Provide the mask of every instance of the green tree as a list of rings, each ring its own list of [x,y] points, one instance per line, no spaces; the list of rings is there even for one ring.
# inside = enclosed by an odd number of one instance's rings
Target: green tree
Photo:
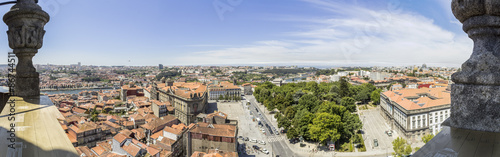
[[[224,98],[224,96],[223,95],[219,95],[218,101],[219,100],[223,100]]]
[[[309,133],[311,137],[311,139],[318,141],[323,144],[326,144],[327,140],[336,141],[340,138],[340,133],[339,129],[341,128],[342,124],[341,119],[338,115],[334,115],[327,113],[319,113],[317,117],[313,119],[313,123],[308,125],[309,127]]]
[[[370,101],[370,96],[371,92],[367,89],[362,89],[362,90],[358,92],[355,96],[356,100],[359,101],[363,101],[361,102],[366,103],[369,99]]]
[[[370,97],[372,102],[374,103],[372,104],[380,104],[380,94],[381,90],[379,89],[376,90],[372,92]]]
[[[345,108],[351,112],[355,112],[356,111],[355,100],[353,98],[349,97],[343,97],[341,100],[341,105],[345,107],[347,107]]]
[[[309,94],[305,94],[307,95],[303,95],[299,100],[299,109],[306,109],[311,112],[319,103],[320,102],[316,96]]]
[[[428,135],[424,135],[422,138],[422,141],[425,143],[429,142],[434,136],[433,134],[426,134]]]
[[[350,85],[347,80],[349,78],[345,77],[342,77],[340,80],[339,93],[341,98],[349,96],[349,85]]]
[[[350,112],[346,111],[345,112],[343,115],[342,120],[344,128],[342,136],[346,137],[345,138],[345,139],[349,139],[353,136],[354,136],[357,130],[361,129],[362,125],[360,120],[357,114],[351,114]]]
[[[294,118],[292,123],[298,134],[304,138],[304,139],[309,140],[310,138],[309,129],[308,125],[312,123],[312,121],[315,117],[315,115],[305,109],[301,109],[303,110],[298,111],[295,116],[297,118]]]
[[[290,106],[286,108],[285,113],[285,118],[289,120],[295,119],[294,118],[297,111],[296,107],[294,106]]]
[[[286,134],[287,138],[289,139],[296,138],[298,135],[298,133],[295,128],[291,127],[293,128],[288,129],[287,133]]]
[[[405,156],[409,155],[412,151],[411,146],[406,143],[408,142],[404,139],[400,137],[399,137],[392,142],[394,151],[393,155],[400,156]]]

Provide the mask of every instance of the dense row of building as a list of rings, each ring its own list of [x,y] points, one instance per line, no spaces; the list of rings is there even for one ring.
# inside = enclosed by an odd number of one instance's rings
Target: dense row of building
[[[241,88],[228,82],[213,83],[187,82],[177,82],[163,79],[159,82],[154,82],[150,87],[137,86],[132,82],[122,86],[119,90],[106,91],[82,92],[77,95],[54,95],[50,96],[65,118],[60,118],[60,124],[66,132],[69,139],[80,155],[89,156],[166,156],[170,157],[185,156],[198,156],[223,155],[228,157],[237,156],[237,141],[236,136],[238,132],[237,121],[228,119],[227,114],[220,112],[206,113],[210,91],[218,91],[215,89],[227,89],[227,95],[240,96]],[[94,113],[99,113],[95,118]]]

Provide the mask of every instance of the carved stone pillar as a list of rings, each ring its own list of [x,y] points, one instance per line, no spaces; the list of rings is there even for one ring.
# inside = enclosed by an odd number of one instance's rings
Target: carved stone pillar
[[[49,15],[41,9],[41,7],[35,3],[35,0],[18,0],[16,5],[13,6],[10,11],[5,14],[3,18],[4,22],[8,25],[8,32],[7,30],[9,45],[12,48],[14,53],[18,59],[18,63],[16,67],[16,77],[15,94],[22,97],[29,96],[40,96],[39,81],[39,75],[33,65],[32,59],[42,46],[43,42],[43,37],[45,33],[44,26],[49,20]]]
[[[449,121],[449,125],[453,127],[475,130],[495,132],[500,132],[500,1],[496,0],[452,0],[452,10],[456,18],[463,23],[463,29],[474,42],[473,52],[469,59],[462,65],[461,71],[452,75],[452,79],[456,84],[452,85],[451,98],[451,115]]]

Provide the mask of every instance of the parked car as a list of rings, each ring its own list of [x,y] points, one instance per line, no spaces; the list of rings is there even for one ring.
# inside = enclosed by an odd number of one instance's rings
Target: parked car
[[[244,140],[243,136],[238,136],[238,139]]]
[[[275,130],[275,134],[278,135],[279,135],[279,132]]]
[[[259,150],[259,147],[257,145],[253,145],[252,147],[257,150]]]
[[[246,137],[245,136],[244,141],[249,141],[249,139],[250,138]]]
[[[284,130],[281,130],[282,135],[283,133],[287,133],[287,129],[282,129]]]
[[[378,145],[378,140],[376,139],[372,140],[374,141],[374,147],[378,147],[379,143]]]
[[[264,148],[263,147],[261,151],[265,154],[269,154],[269,151],[266,149]]]
[[[262,145],[263,145],[267,144],[262,140],[261,139],[258,143]]]
[[[257,143],[257,140],[255,139],[250,139],[250,142]]]

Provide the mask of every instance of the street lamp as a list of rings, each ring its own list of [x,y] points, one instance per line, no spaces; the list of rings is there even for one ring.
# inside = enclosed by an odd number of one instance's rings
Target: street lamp
[[[4,15],[3,20],[8,27],[7,36],[8,34],[9,47],[13,49],[13,53],[18,57],[18,63],[16,68],[15,91],[14,89],[15,95],[23,97],[34,96],[40,96],[39,81],[39,75],[33,65],[32,59],[38,51],[43,45],[43,37],[45,33],[44,27],[51,17],[46,12],[42,10],[40,6],[37,4],[38,0],[18,0],[16,1],[12,1],[1,3],[0,5],[17,3],[11,8],[11,10]]]

